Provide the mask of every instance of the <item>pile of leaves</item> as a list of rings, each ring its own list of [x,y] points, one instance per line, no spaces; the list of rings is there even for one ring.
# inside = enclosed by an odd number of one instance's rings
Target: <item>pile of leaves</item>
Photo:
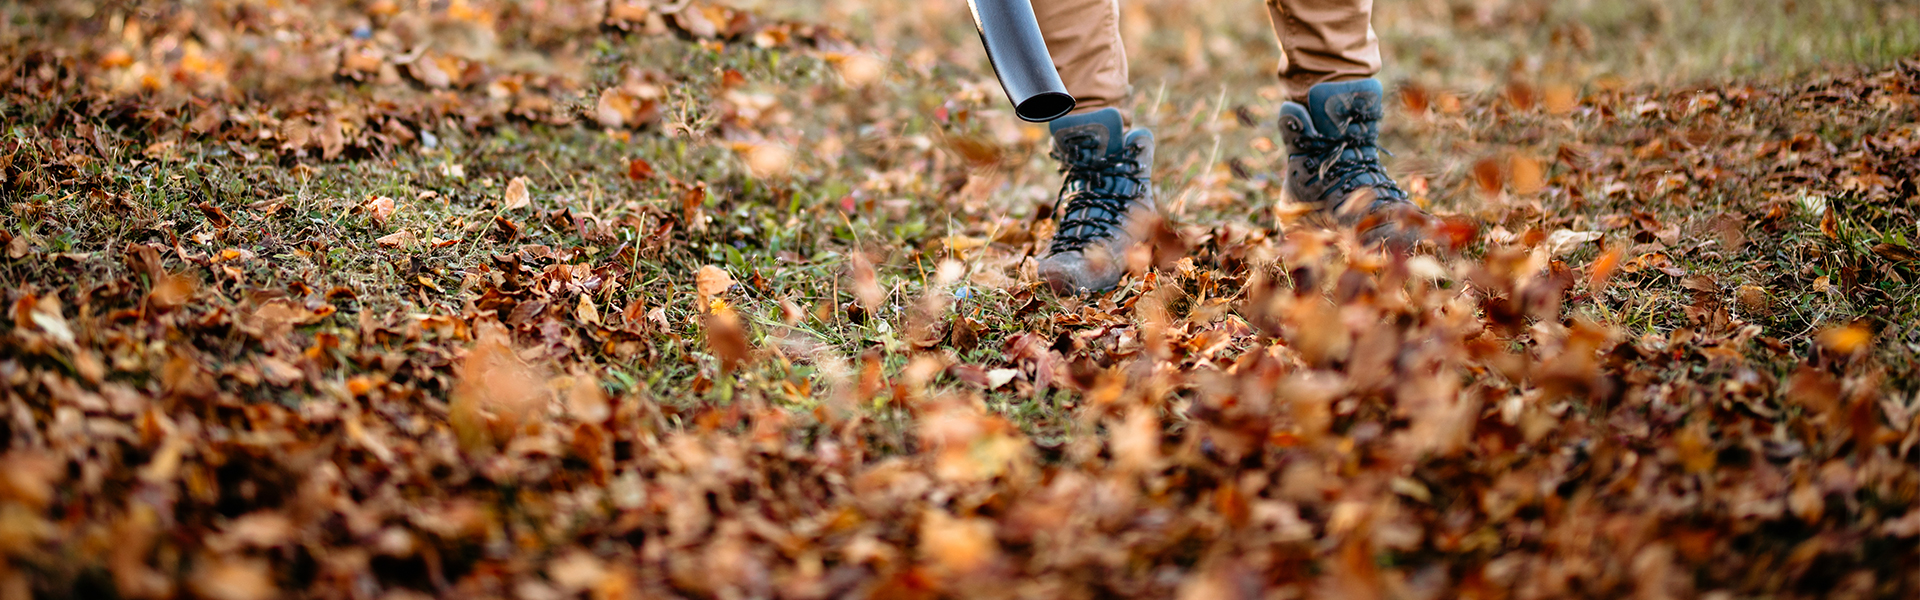
[[[790,22],[764,22],[751,13],[708,2],[656,3],[646,0],[593,3],[450,2],[442,6],[407,6],[393,0],[261,5],[249,2],[70,3],[17,7],[8,24],[16,47],[0,86],[68,103],[72,120],[142,131],[149,159],[174,157],[178,142],[219,143],[249,160],[360,157],[437,142],[431,131],[448,122],[470,131],[486,131],[512,121],[565,125],[582,120],[610,128],[658,128],[672,81],[657,69],[630,68],[596,82],[589,69],[595,41],[619,40],[627,36],[676,36],[716,48],[732,43],[767,49],[848,50],[852,46],[833,28]],[[78,44],[34,44],[34,32],[57,32]]]
[[[8,212],[0,221],[0,400],[0,596],[179,598],[1093,597],[1905,597],[1920,591],[1920,449],[1911,251],[1920,62],[1808,82],[1679,91],[1615,89],[1540,104],[1521,92],[1442,100],[1409,90],[1397,136],[1442,138],[1498,120],[1512,126],[1473,139],[1520,150],[1419,176],[1421,197],[1485,199],[1448,208],[1434,252],[1401,257],[1362,250],[1349,233],[1305,227],[1287,205],[1246,219],[1157,225],[1120,290],[1087,298],[1052,298],[1033,279],[1030,262],[1052,225],[1046,210],[919,233],[850,215],[905,210],[889,194],[932,186],[962,205],[1006,182],[1022,135],[969,130],[964,115],[998,100],[964,85],[940,109],[946,154],[915,162],[915,141],[865,139],[849,154],[875,169],[863,185],[810,202],[806,187],[842,184],[767,143],[721,140],[764,125],[738,93],[707,115],[659,116],[648,86],[708,85],[664,65],[595,64],[584,44],[635,37],[718,54],[804,48],[847,89],[802,91],[826,111],[873,124],[890,116],[848,108],[891,93],[839,33],[699,3],[622,2],[571,12],[562,4],[451,2],[409,9],[381,2],[121,8],[119,26],[77,7],[25,7],[9,26],[115,34],[36,41],[10,33],[4,169]],[[610,209],[619,196],[532,200],[527,178],[506,178],[499,192],[443,173],[448,191],[325,201],[351,170],[398,170],[436,141],[589,128],[592,141],[679,136],[729,148],[719,175],[652,155],[581,176],[651,198]],[[751,210],[775,210],[797,230],[843,220],[851,239],[811,238],[820,248],[779,248]],[[1237,161],[1212,169],[1194,204],[1261,189]],[[460,226],[403,228],[406,211],[440,204]],[[761,252],[801,273],[735,267],[741,253]],[[717,67],[716,96],[740,89],[740,71]],[[1781,125],[1817,113],[1826,133]],[[355,273],[380,273],[392,286],[354,286]],[[1688,218],[1717,204],[1734,219]]]

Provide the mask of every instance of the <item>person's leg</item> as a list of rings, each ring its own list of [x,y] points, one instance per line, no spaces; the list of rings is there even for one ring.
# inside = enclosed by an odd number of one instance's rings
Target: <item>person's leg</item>
[[[1127,60],[1120,35],[1118,0],[1043,0],[1032,4],[1046,43],[1067,90],[1078,101],[1073,114],[1082,114],[1109,107],[1118,107],[1129,88]]]
[[[1278,73],[1290,98],[1305,104],[1310,87],[1321,83],[1352,81],[1374,77],[1382,66],[1378,40],[1371,26],[1372,0],[1267,0],[1271,22],[1282,53]]]
[[[1270,16],[1282,53],[1279,76],[1291,101],[1282,103],[1280,121],[1282,137],[1289,149],[1288,172],[1285,189],[1294,201],[1308,203],[1342,224],[1355,227],[1365,240],[1404,250],[1424,239],[1426,217],[1381,165],[1378,144],[1379,124],[1384,115],[1383,86],[1375,77],[1381,66],[1380,46],[1371,26],[1372,0],[1267,0]]]
[[[1037,261],[1038,275],[1058,294],[1106,290],[1116,285],[1126,272],[1125,253],[1138,242],[1134,234],[1139,219],[1156,212],[1151,180],[1154,137],[1143,128],[1127,129],[1119,107],[1129,91],[1128,68],[1120,34],[1118,0],[1041,0],[1034,3],[1036,16],[1049,50],[1069,94],[1077,99],[1073,113],[1048,124],[1054,141],[1051,156],[1059,162],[1064,177],[1053,214],[1056,228],[1045,255]]]

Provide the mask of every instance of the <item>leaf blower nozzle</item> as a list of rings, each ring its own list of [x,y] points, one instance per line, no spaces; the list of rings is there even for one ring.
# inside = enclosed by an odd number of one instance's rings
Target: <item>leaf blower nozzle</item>
[[[1048,122],[1064,116],[1074,108],[1076,101],[1066,90],[1046,46],[1029,0],[969,0],[969,6],[992,66],[1018,117],[1028,122]]]

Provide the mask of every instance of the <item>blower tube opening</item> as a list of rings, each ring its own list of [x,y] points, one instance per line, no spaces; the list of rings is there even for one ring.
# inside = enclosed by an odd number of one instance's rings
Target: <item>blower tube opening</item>
[[[1064,116],[1074,108],[1076,100],[1066,91],[1044,42],[1031,4],[1026,0],[968,0],[975,22],[994,70],[1018,117],[1029,122],[1048,122]]]

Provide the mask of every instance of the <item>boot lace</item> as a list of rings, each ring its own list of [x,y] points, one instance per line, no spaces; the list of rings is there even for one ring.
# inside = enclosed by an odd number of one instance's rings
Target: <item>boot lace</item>
[[[1051,253],[1082,250],[1091,243],[1111,237],[1130,210],[1130,205],[1142,192],[1147,182],[1138,163],[1140,148],[1128,146],[1117,156],[1106,155],[1098,138],[1085,137],[1065,140],[1051,152],[1065,177],[1054,209],[1061,217],[1051,245]],[[1122,180],[1133,184],[1121,185]]]
[[[1408,196],[1387,173],[1377,157],[1380,152],[1392,157],[1391,152],[1379,146],[1376,137],[1349,133],[1341,136],[1299,136],[1294,142],[1297,152],[1308,156],[1307,166],[1314,174],[1307,179],[1306,184],[1315,186],[1330,181],[1328,189],[1334,192],[1333,208],[1338,209],[1360,188],[1370,187],[1375,190],[1373,206],[1407,201]],[[1380,116],[1360,109],[1349,121],[1379,120]],[[1339,130],[1345,131],[1350,128],[1343,126]],[[1369,149],[1376,154],[1368,154]]]

